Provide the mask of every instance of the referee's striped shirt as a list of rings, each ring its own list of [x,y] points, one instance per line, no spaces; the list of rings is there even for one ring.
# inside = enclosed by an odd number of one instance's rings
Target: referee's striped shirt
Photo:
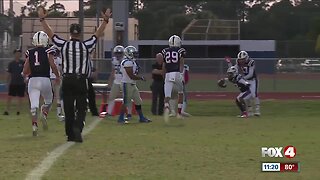
[[[89,59],[90,54],[94,49],[96,45],[97,39],[98,38],[94,35],[86,41],[82,42],[80,40],[74,39],[70,39],[70,41],[67,41],[61,38],[55,34],[52,38],[52,42],[58,47],[61,52],[62,58],[62,69],[64,74],[76,74],[88,76],[89,75],[91,66],[90,65],[90,57]]]

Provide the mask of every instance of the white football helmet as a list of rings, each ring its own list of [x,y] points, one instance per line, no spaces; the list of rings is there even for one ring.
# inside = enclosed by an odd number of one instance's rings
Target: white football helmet
[[[135,57],[138,51],[137,50],[134,46],[127,46],[124,50],[124,52],[125,56],[129,59],[134,60]]]
[[[124,55],[124,49],[126,48],[122,47],[124,46],[119,45],[115,46],[113,50],[113,54],[116,59],[120,61],[123,59]]]
[[[44,32],[43,31],[39,31],[35,33],[33,37],[32,44],[35,46],[42,46],[47,47],[48,43],[49,43],[49,39],[48,35]]]
[[[181,47],[181,38],[180,37],[176,35],[172,35],[169,39],[169,47]]]
[[[236,77],[234,76],[238,75],[238,68],[236,66],[232,66],[230,67],[229,67],[227,71],[228,77]]]
[[[113,52],[114,53],[124,53],[124,49],[126,48],[122,47],[124,46],[118,45],[114,47]]]
[[[247,52],[245,51],[240,51],[237,56],[237,59],[240,60],[248,60],[249,58],[249,56]]]

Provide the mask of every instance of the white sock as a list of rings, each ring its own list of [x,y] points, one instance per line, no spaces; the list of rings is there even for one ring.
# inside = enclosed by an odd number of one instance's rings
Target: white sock
[[[176,108],[177,104],[176,106],[176,100],[174,99],[170,99],[169,102],[170,112],[175,112]]]
[[[171,107],[170,106],[169,103],[164,103],[164,107],[167,108]]]
[[[128,104],[127,110],[128,114],[132,114],[132,102]]]
[[[61,105],[62,104],[58,104],[60,105],[59,107],[57,103],[57,115],[60,115],[62,110]]]
[[[260,111],[260,100],[257,96],[255,99],[255,107],[256,111]]]
[[[182,112],[186,112],[187,105],[188,104],[184,101],[182,105]]]

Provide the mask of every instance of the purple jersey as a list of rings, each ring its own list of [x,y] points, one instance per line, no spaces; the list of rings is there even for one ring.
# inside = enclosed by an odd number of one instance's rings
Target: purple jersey
[[[184,48],[176,47],[170,47],[162,50],[162,54],[164,58],[164,60],[166,71],[167,73],[172,72],[180,72],[180,63],[181,59],[185,57],[186,53],[185,49]]]

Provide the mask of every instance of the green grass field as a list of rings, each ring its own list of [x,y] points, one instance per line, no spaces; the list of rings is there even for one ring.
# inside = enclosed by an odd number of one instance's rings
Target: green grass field
[[[183,120],[173,119],[169,125],[164,124],[162,117],[148,116],[152,118],[153,122],[149,124],[138,124],[136,118],[128,125],[118,125],[115,118],[104,120],[90,133],[84,137],[84,143],[76,144],[69,149],[57,160],[49,171],[43,176],[44,180],[71,179],[83,180],[90,179],[174,179],[228,179],[232,180],[237,179],[271,179],[308,179],[312,180],[320,179],[319,134],[320,101],[263,101],[262,111],[263,116],[259,118],[239,119],[235,117],[238,113],[237,108],[233,105],[233,101],[191,101],[188,110],[195,116]],[[24,179],[29,172],[40,163],[43,158],[56,147],[65,143],[63,123],[59,122],[51,113],[49,120],[49,132],[39,131],[39,137],[32,137],[31,124],[26,106],[20,106],[24,113],[20,116],[6,116],[0,115],[0,155],[0,179]],[[277,161],[283,162],[292,161],[299,161],[301,165],[301,173],[261,173],[261,162],[275,162]],[[294,145],[297,149],[297,156],[293,159],[261,158],[261,146],[277,146]],[[145,111],[149,112],[149,102],[147,101],[143,107]],[[93,122],[93,118],[88,115],[87,123]],[[1,110],[5,104],[1,102]]]

